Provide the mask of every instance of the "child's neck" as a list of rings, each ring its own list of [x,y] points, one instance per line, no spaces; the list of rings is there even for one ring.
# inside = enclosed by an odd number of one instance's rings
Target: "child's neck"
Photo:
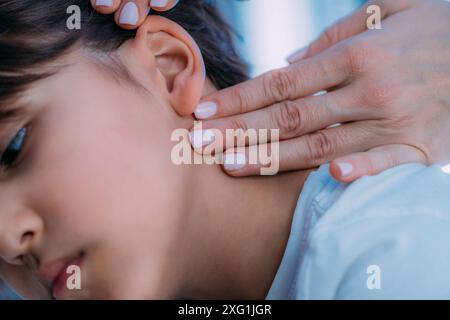
[[[191,201],[187,212],[180,256],[180,279],[184,284],[179,293],[182,298],[227,298],[264,299],[272,283],[284,253],[289,235],[293,214],[301,190],[309,172],[301,171],[270,177],[231,178],[223,173],[219,166],[201,166],[192,167],[193,173]]]

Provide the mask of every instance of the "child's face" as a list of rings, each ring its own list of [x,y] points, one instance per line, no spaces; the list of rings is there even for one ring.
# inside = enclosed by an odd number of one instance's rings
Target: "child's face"
[[[2,126],[0,135],[3,145],[27,123],[31,124],[18,165],[0,177],[0,254],[3,259],[2,270],[6,275],[16,267],[6,264],[21,255],[33,255],[40,261],[40,270],[55,275],[64,265],[81,256],[81,290],[64,290],[56,293],[59,298],[166,298],[172,293],[167,291],[170,283],[176,281],[173,258],[177,255],[178,236],[182,230],[180,214],[186,201],[186,190],[189,180],[185,172],[170,162],[171,147],[170,134],[176,128],[186,125],[156,89],[150,94],[117,81],[108,73],[95,66],[85,57],[74,54],[68,59],[72,64],[51,77],[37,82],[24,96],[29,105],[21,118]]]

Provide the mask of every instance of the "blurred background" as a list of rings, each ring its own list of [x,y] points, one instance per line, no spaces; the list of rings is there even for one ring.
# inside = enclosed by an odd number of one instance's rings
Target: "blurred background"
[[[229,22],[237,32],[237,43],[240,53],[249,63],[251,67],[251,75],[255,76],[272,69],[281,67],[286,65],[286,57],[293,52],[302,47],[307,45],[321,34],[325,28],[354,10],[365,2],[364,0],[236,0],[211,0],[218,5],[223,11]]]

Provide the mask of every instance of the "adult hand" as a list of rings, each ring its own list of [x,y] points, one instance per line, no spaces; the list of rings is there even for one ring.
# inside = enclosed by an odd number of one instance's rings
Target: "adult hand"
[[[178,0],[131,0],[133,1],[125,0],[91,0],[91,4],[99,13],[106,14],[110,14],[115,13],[115,20],[118,25],[125,29],[134,29],[140,26],[144,21],[151,9],[158,11],[166,11],[171,9],[177,4]]]
[[[330,169],[334,177],[344,182],[349,182],[364,175],[372,175],[391,167],[408,162],[419,162],[428,163],[450,161],[450,3],[436,0],[375,0],[369,2],[356,12],[327,30],[320,38],[306,49],[292,57],[290,66],[270,72],[247,82],[205,97],[195,113],[197,119],[214,119],[202,122],[203,130],[216,127],[225,135],[225,129],[280,129],[280,171],[310,168],[332,161]],[[369,5],[379,5],[383,17],[381,30],[367,30],[366,21],[369,16],[366,12]],[[234,176],[256,175],[260,172],[260,165],[247,165],[239,169],[235,166],[228,173]],[[325,95],[312,95],[323,90],[329,90]],[[232,147],[229,141],[223,141],[226,149]],[[246,152],[258,146],[251,143]]]

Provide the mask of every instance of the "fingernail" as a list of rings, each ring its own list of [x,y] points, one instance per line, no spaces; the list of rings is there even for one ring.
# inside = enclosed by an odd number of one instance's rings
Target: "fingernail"
[[[229,153],[224,155],[224,169],[227,171],[235,171],[243,168],[246,164],[246,158],[245,154],[241,153]]]
[[[206,145],[208,145],[215,141],[215,136],[213,131],[209,129],[205,129],[207,130],[196,130],[189,133],[189,138],[190,142],[194,148],[200,148]]]
[[[212,102],[203,102],[198,105],[197,108],[194,113],[196,118],[200,120],[207,119],[215,115],[217,111],[217,107],[216,103]]]
[[[129,2],[127,3],[126,3],[122,10],[119,21],[120,24],[136,25],[138,21],[139,17],[139,13],[137,5],[133,2]]]
[[[166,7],[168,4],[168,0],[151,0],[150,3],[151,7]]]
[[[306,56],[308,51],[308,47],[303,47],[305,48],[300,49],[287,57],[286,60],[290,63],[294,63],[302,59]]]
[[[339,163],[338,166],[340,170],[342,176],[344,177],[348,176],[352,173],[353,169],[353,165],[349,163]]]
[[[96,6],[106,6],[111,7],[113,4],[113,0],[96,0]]]

